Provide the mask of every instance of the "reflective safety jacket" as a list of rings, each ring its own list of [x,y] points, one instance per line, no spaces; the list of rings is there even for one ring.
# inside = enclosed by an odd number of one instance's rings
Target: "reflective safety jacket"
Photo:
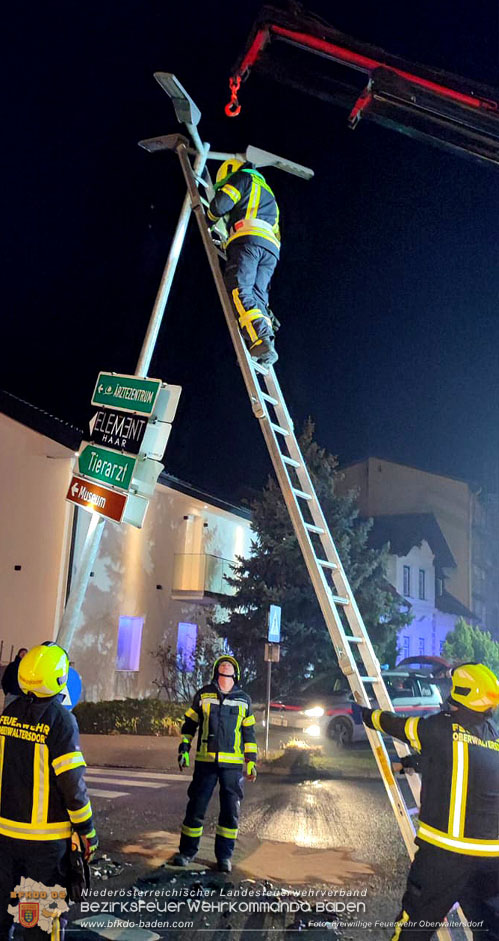
[[[255,734],[255,722],[250,697],[236,685],[229,693],[222,693],[215,683],[210,683],[196,692],[192,705],[186,712],[181,732],[183,742],[190,745],[194,736],[198,731],[196,762],[216,762],[223,765],[242,765],[244,760],[255,760],[257,753]]]
[[[363,710],[364,723],[370,727],[393,736],[408,744],[420,754],[419,769],[422,776],[421,804],[417,840],[434,845],[442,849],[466,855],[488,857],[499,856],[499,741],[498,732],[493,723],[482,715],[463,708],[455,712],[445,711],[429,717],[404,718],[382,710],[370,710]]]
[[[16,839],[42,841],[69,838],[73,829],[90,838],[95,835],[92,819],[92,811],[83,776],[85,763],[80,749],[78,727],[74,716],[60,704],[59,696],[38,700],[31,694],[20,696],[9,705],[0,717],[0,834]]]
[[[222,216],[226,217],[229,234],[226,244],[249,242],[263,246],[279,258],[280,250],[279,210],[274,194],[262,175],[249,164],[245,164],[229,176],[218,189],[210,204],[207,214],[209,222],[214,223]]]

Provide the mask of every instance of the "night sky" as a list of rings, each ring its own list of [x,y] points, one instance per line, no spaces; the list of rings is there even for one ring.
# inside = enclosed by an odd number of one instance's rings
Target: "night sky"
[[[242,117],[228,121],[223,112],[231,67],[244,47],[259,1],[173,4],[167,0],[103,0],[83,4],[56,2],[10,4],[7,29],[4,121],[5,242],[3,388],[83,428],[90,417],[90,397],[98,370],[134,371],[183,195],[181,172],[175,155],[149,155],[137,147],[137,140],[180,130],[168,98],[153,79],[153,71],[174,71],[202,110],[201,134],[216,150],[242,150],[249,142],[313,167],[316,177],[309,183],[272,169],[266,173],[282,208],[283,250],[270,301],[281,322],[277,372],[297,427],[308,414],[316,419],[318,439],[345,463],[372,454],[481,482],[486,463],[499,462],[498,172],[367,122],[353,132],[347,128],[347,112],[253,73],[242,94]],[[262,484],[271,465],[257,423],[253,418],[195,224],[191,226],[150,374],[184,387],[165,463],[168,471],[218,495],[237,499],[246,488]],[[311,0],[307,6],[340,30],[401,56],[499,86],[498,12],[494,0],[476,5],[464,0],[420,0],[416,3]]]

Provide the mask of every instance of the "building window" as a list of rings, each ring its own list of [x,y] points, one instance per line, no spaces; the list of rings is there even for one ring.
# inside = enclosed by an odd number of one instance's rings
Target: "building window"
[[[410,596],[411,591],[410,578],[410,565],[403,565],[403,592],[404,596]]]
[[[403,636],[402,641],[403,641],[402,648],[403,654],[403,658],[405,658],[409,657],[410,653],[410,637],[408,636]]]
[[[142,634],[144,619],[143,617],[137,617],[121,616],[119,619],[116,667],[116,671],[130,671],[135,672],[139,671]]]
[[[436,595],[437,597],[441,597],[443,593],[443,578],[439,577],[437,577],[435,582],[436,588]]]
[[[419,569],[419,600],[425,600],[425,569]]]
[[[425,653],[425,638],[423,637],[419,637],[418,642],[418,653],[422,655]]]
[[[195,664],[195,653],[197,640],[198,624],[187,622],[179,622],[178,626],[177,641],[177,662],[180,669],[187,673],[193,673]]]
[[[445,643],[445,639],[440,641],[440,649],[439,651],[441,655],[443,652],[444,647]]]

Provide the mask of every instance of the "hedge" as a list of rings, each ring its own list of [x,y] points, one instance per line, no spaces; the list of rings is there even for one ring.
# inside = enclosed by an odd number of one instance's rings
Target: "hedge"
[[[92,734],[138,734],[162,736],[168,735],[179,736],[185,705],[165,702],[158,699],[136,699],[128,698],[124,700],[79,703],[73,711],[78,723],[81,733]]]

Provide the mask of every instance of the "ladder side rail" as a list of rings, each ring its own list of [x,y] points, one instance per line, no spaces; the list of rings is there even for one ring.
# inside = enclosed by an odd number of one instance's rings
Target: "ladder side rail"
[[[271,397],[280,403],[275,407],[279,425],[287,430],[288,434],[284,439],[289,454],[299,465],[296,471],[304,491],[313,495],[313,500],[309,507],[315,522],[325,532],[319,537],[327,558],[338,567],[332,572],[334,586],[339,595],[346,595],[351,602],[343,607],[353,636],[361,635],[364,641],[357,647],[368,676],[375,676],[373,687],[380,708],[393,713],[394,709],[383,680],[379,663],[355,599],[318,499],[300,448],[293,431],[293,423],[288,411],[275,373],[269,371],[264,381]],[[370,703],[362,683],[352,681],[359,674],[348,639],[334,604],[329,596],[331,590],[322,567],[318,565],[316,555],[309,535],[303,525],[303,518],[297,502],[293,499],[288,508],[298,540],[314,586],[317,575],[330,603],[326,609],[321,606],[339,664],[357,700],[369,707]],[[415,774],[407,777],[407,781],[415,802],[420,804],[420,776]],[[409,745],[394,739],[394,747],[399,757],[406,757],[410,752]],[[279,463],[279,473],[274,459],[274,467],[279,478],[281,471],[286,475],[287,482],[292,494],[292,486],[285,464]],[[337,637],[330,626],[331,607],[333,613]],[[282,453],[274,433],[274,443],[282,459]],[[309,553],[314,557],[315,567],[308,564]],[[341,574],[340,585],[336,583],[335,576],[338,569]],[[280,484],[285,500],[287,489]],[[268,415],[268,407],[265,402],[265,408]],[[315,589],[320,604],[320,597]]]
[[[188,149],[184,143],[179,142],[176,149],[190,197],[193,210],[212,272],[219,297],[236,354],[239,366],[247,388],[253,411],[257,418],[262,418],[264,411],[260,398],[261,394],[253,372],[248,363],[245,350],[239,342],[240,337],[238,326],[234,317],[230,300],[227,293],[218,261],[218,254],[213,242],[206,223],[203,207],[188,154]]]

